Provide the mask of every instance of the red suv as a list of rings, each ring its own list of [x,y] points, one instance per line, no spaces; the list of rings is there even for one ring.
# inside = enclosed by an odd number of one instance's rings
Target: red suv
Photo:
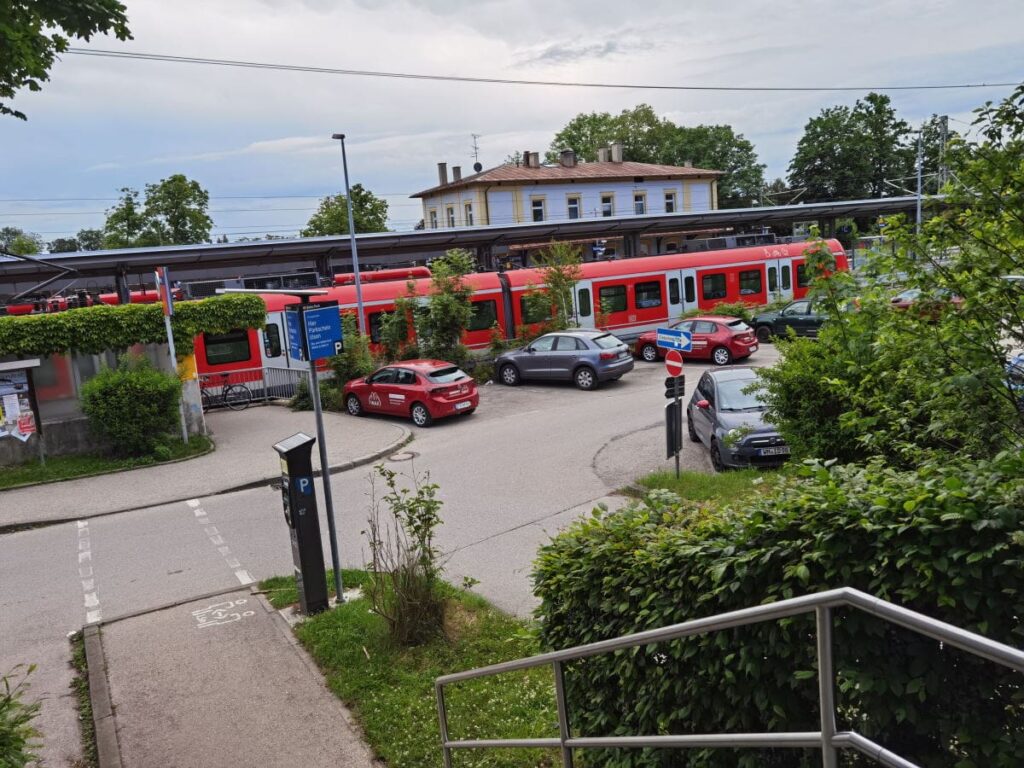
[[[722,366],[750,356],[759,346],[752,329],[741,319],[732,317],[710,315],[690,318],[672,323],[668,327],[691,332],[692,336],[692,349],[688,352],[682,352],[683,358],[702,359],[710,359],[714,364]],[[667,350],[656,345],[656,331],[648,331],[639,336],[635,344],[634,350],[637,355],[647,362],[654,362],[664,357]]]
[[[436,419],[454,415],[468,415],[478,407],[479,397],[475,381],[458,367],[450,363],[437,360],[409,360],[384,367],[369,376],[350,381],[343,387],[347,413],[356,416],[369,412],[408,417],[419,427],[428,427]]]

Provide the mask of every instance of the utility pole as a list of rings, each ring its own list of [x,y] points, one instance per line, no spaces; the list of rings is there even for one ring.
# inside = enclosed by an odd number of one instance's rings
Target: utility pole
[[[923,127],[919,130],[917,151],[916,170],[916,215],[915,234],[920,236],[922,213],[922,176],[923,154]]]
[[[944,115],[940,117],[940,148],[939,171],[938,181],[940,190],[945,185],[948,179],[948,166],[946,156],[946,150],[948,138],[948,116]]]
[[[340,133],[332,134],[332,139],[340,141],[343,164],[343,168],[345,187],[345,194],[347,206],[349,235],[357,302],[358,324],[360,335],[366,336],[366,323],[363,306],[359,263],[354,228],[354,220],[345,146],[345,135]]]

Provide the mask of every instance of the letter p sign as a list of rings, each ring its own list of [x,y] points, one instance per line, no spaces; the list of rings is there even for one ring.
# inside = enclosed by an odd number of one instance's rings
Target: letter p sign
[[[297,478],[296,482],[299,493],[304,496],[312,496],[314,488],[312,477],[304,477],[300,478]]]

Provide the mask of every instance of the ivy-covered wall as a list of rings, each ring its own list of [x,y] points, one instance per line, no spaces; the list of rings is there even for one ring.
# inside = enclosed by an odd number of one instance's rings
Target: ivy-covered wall
[[[133,345],[167,342],[161,304],[129,304],[112,306],[102,305],[49,314],[0,317],[0,356],[39,357],[70,352],[97,354],[107,350],[121,350]],[[237,328],[263,328],[267,309],[262,299],[254,295],[224,295],[201,300],[176,303],[172,323],[176,350],[179,355],[191,355],[195,336],[201,333],[224,333]]]

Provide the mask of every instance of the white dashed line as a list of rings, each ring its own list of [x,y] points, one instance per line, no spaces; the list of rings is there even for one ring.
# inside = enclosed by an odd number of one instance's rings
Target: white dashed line
[[[99,596],[96,590],[93,572],[90,534],[87,520],[78,520],[77,524],[78,542],[78,570],[83,592],[83,605],[86,610],[85,619],[86,624],[98,623],[102,621]]]
[[[217,550],[242,586],[253,584],[255,580],[249,572],[241,567],[239,560],[233,556],[231,549],[226,543],[218,528],[212,524],[206,512],[202,507],[199,499],[192,499],[185,502],[193,511],[197,523],[203,527],[203,531],[211,543]]]

